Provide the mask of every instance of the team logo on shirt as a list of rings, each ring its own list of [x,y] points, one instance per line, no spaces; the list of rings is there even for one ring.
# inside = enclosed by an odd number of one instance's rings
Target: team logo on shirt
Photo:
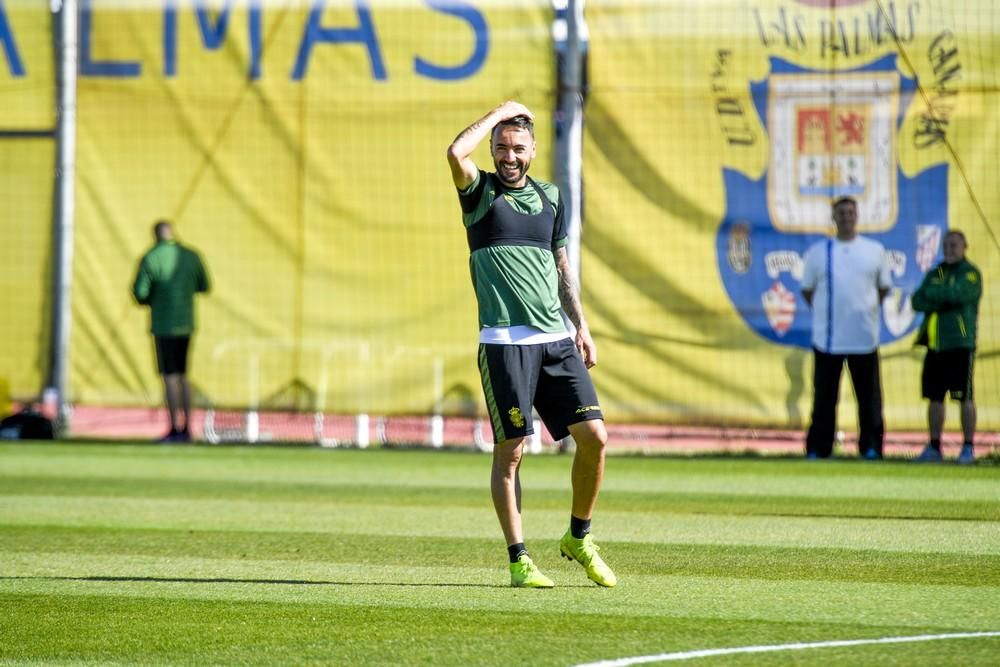
[[[918,324],[908,300],[927,270],[939,256],[941,239],[948,224],[948,165],[942,162],[908,176],[901,168],[898,159],[901,128],[915,98],[918,82],[899,71],[895,52],[862,66],[838,71],[805,68],[778,57],[770,57],[770,73],[762,80],[749,82],[750,99],[765,136],[758,139],[751,128],[740,134],[724,127],[732,152],[766,139],[766,166],[762,173],[749,174],[731,167],[722,168],[727,207],[716,237],[717,264],[729,298],[748,326],[765,338],[783,345],[805,348],[811,347],[811,311],[801,295],[802,260],[809,246],[832,233],[831,203],[837,196],[852,196],[859,204],[859,233],[881,243],[886,249],[895,288],[883,303],[880,339],[884,344],[910,333]],[[750,247],[763,261],[753,262]]]

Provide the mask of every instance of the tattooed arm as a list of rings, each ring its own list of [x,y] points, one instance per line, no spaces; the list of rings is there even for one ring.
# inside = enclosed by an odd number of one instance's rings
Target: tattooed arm
[[[568,260],[568,256],[565,246],[553,251],[555,258],[558,275],[558,292],[561,306],[576,329],[575,342],[587,367],[590,368],[597,364],[597,350],[584,316],[579,298],[578,291]]]
[[[533,119],[533,114],[522,104],[512,101],[507,101],[497,107],[462,131],[448,148],[447,155],[454,183],[459,190],[463,190],[473,183],[478,175],[478,168],[472,160],[471,155],[482,141],[487,138],[496,124],[502,121],[523,115]]]

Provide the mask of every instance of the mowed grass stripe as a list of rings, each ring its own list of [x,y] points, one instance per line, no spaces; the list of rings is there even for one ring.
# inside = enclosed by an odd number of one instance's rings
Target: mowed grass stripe
[[[357,483],[324,484],[256,481],[248,484],[231,480],[119,479],[84,477],[57,477],[29,476],[3,480],[3,493],[13,495],[84,496],[125,498],[279,500],[291,498],[313,502],[336,502],[392,506],[403,504],[414,506],[479,507],[490,502],[485,480],[479,487],[433,485],[419,486],[392,486]],[[652,491],[639,492],[610,489],[602,492],[600,509],[614,512],[846,517],[973,520],[993,520],[997,504],[982,500],[962,500],[936,498],[906,499],[843,496],[811,498],[806,503],[801,496],[745,494],[734,491],[727,493]],[[531,507],[553,510],[566,507],[568,489],[532,489]]]
[[[12,627],[5,655],[14,661],[77,662],[82,657],[103,664],[318,664],[567,665],[598,658],[704,648],[707,628],[711,628],[731,646],[758,643],[778,644],[791,635],[806,641],[823,641],[832,637],[873,638],[917,631],[884,621],[880,625],[728,621],[711,618],[628,618],[628,632],[615,632],[601,616],[571,613],[553,617],[547,610],[519,609],[514,628],[510,618],[473,616],[464,610],[441,610],[430,613],[420,609],[356,607],[348,605],[296,603],[150,600],[129,598],[78,597],[47,599],[30,596],[0,597],[0,605],[34,608],[35,624]],[[1000,642],[966,640],[962,644],[924,645],[917,651],[903,648],[812,654],[819,664],[888,664],[931,665],[954,664],[957,650],[963,665],[988,665],[996,655]],[[786,664],[757,655],[754,665]],[[50,642],[39,647],[34,634],[45,633]],[[517,597],[526,598],[530,592],[516,591]]]
[[[490,456],[467,451],[322,449],[294,447],[235,447],[59,444],[26,446],[0,443],[0,479],[95,479],[111,484],[123,479],[135,482],[218,482],[234,482],[240,486],[286,484],[335,489],[343,486],[457,488],[475,491],[485,489],[490,475]],[[926,502],[956,500],[955,485],[961,485],[961,500],[1000,503],[997,466],[918,465],[904,462],[875,463],[851,460],[812,462],[795,459],[686,458],[610,456],[604,492],[693,494],[778,497],[907,500]],[[536,491],[569,489],[570,456],[527,456],[522,467],[523,481]]]
[[[196,500],[78,496],[0,495],[0,525],[96,526],[202,530],[241,530],[251,524],[264,531],[354,533],[364,528],[382,534],[400,537],[490,537],[499,534],[492,508],[485,502],[479,507],[457,507],[389,506],[339,502],[223,500],[213,499]],[[594,517],[594,535],[606,540],[682,544],[713,544],[835,547],[871,550],[993,555],[1000,552],[1000,534],[994,521],[954,521],[677,514],[660,514],[601,511]],[[566,531],[569,512],[537,509],[525,500],[525,530],[527,539],[556,538]]]
[[[553,564],[545,569],[557,586],[551,592],[528,598],[521,592],[511,593],[502,574],[484,569],[445,570],[426,566],[302,563],[292,565],[279,561],[219,561],[176,559],[171,562],[147,557],[120,559],[118,572],[101,575],[85,574],[107,566],[107,559],[85,559],[75,566],[70,559],[48,561],[70,574],[26,574],[20,578],[4,579],[1,594],[132,597],[171,599],[325,603],[355,606],[469,610],[489,614],[517,613],[523,609],[554,614],[591,614],[618,619],[625,617],[706,618],[776,622],[798,622],[808,618],[820,623],[878,625],[884,621],[900,627],[987,631],[1000,627],[1000,612],[995,604],[1000,588],[938,585],[800,581],[713,577],[631,575],[628,584],[616,592],[600,591],[579,570]],[[25,572],[42,568],[19,563]]]
[[[417,541],[363,533],[297,533],[234,531],[140,530],[22,526],[0,526],[5,543],[0,548],[0,562],[10,563],[17,554],[67,554],[122,557],[145,556],[240,560],[278,559],[289,564],[300,562],[395,564],[412,561],[436,563],[441,568],[481,567],[497,572],[502,581],[503,569],[498,567],[499,538],[449,539],[423,536]],[[604,552],[624,574],[710,576],[780,580],[855,581],[889,583],[912,583],[916,575],[939,584],[966,586],[1000,585],[1000,554],[978,556],[972,560],[944,553],[886,552],[830,548],[811,548],[647,543],[604,541]],[[530,544],[540,563],[548,566],[557,560],[557,540],[539,539]]]

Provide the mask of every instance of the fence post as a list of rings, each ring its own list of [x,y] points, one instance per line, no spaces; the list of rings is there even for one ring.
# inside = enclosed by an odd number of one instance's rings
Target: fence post
[[[78,14],[77,0],[52,0],[50,6],[58,21],[54,35],[57,58],[57,125],[55,133],[58,150],[53,224],[54,262],[52,286],[52,325],[48,387],[56,391],[57,411],[56,428],[60,434],[68,430],[69,412],[67,394],[69,379],[69,368],[73,250],[74,245],[75,185],[78,36],[77,22]]]

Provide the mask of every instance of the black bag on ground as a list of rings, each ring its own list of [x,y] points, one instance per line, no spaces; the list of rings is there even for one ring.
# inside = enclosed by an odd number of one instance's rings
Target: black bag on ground
[[[52,422],[42,414],[32,409],[25,409],[19,412],[0,420],[0,440],[51,440],[55,436]]]

